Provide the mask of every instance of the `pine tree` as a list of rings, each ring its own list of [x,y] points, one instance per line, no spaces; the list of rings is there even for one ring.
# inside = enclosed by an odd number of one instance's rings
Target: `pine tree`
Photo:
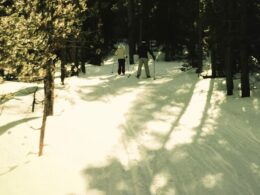
[[[39,6],[40,10],[42,11],[42,15],[47,14],[44,16],[45,22],[43,27],[43,31],[46,35],[46,39],[48,44],[47,53],[54,56],[56,50],[61,48],[63,46],[62,43],[69,37],[77,37],[79,34],[81,28],[80,27],[83,21],[84,17],[83,13],[85,10],[85,1],[79,0],[77,1],[69,0],[65,2],[61,0],[54,2],[51,0],[47,1],[41,0]],[[49,59],[49,61],[47,62],[45,70],[46,72],[44,80],[45,98],[43,121],[41,131],[39,149],[39,155],[42,155],[43,150],[45,127],[47,116],[53,114],[54,84],[54,67],[55,69],[54,61],[54,57]]]
[[[45,95],[43,121],[41,130],[39,155],[43,154],[42,153],[45,127],[45,124],[48,116],[53,114],[54,94],[54,75],[55,61],[58,59],[56,54],[59,49],[63,47],[64,41],[69,37],[77,37],[79,34],[81,29],[81,25],[84,19],[84,13],[86,9],[86,2],[83,0],[65,0],[67,1],[59,0],[54,1],[50,0],[33,0],[29,1],[25,0],[20,0],[18,1],[13,1],[10,3],[1,2],[0,7],[1,18],[0,19],[0,43],[1,41],[0,50],[2,55],[0,57],[0,63],[1,67],[8,67],[17,74],[20,79],[25,79],[31,81],[34,76],[41,77],[44,81],[44,89]]]

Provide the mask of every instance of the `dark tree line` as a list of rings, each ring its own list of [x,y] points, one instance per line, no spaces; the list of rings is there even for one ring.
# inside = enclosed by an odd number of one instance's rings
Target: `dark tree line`
[[[109,1],[101,0],[86,0],[88,9],[80,15],[71,17],[82,17],[82,27],[78,29],[79,33],[75,36],[72,31],[67,33],[66,38],[55,39],[53,44],[56,48],[55,53],[61,61],[62,83],[66,75],[66,65],[71,63],[71,75],[78,75],[79,71],[85,72],[85,62],[97,65],[101,65],[103,60],[114,48],[115,43],[119,41],[127,41],[129,45],[129,56],[130,64],[134,63],[133,55],[135,54],[136,46],[141,40],[155,40],[165,54],[165,60],[174,60],[181,56],[185,47],[188,52],[187,60],[193,67],[197,68],[198,73],[202,72],[203,63],[203,59],[206,55],[210,55],[212,62],[212,73],[211,77],[226,77],[227,85],[227,94],[232,96],[233,86],[233,75],[238,72],[241,72],[241,76],[242,96],[249,96],[249,84],[248,77],[249,67],[248,60],[251,55],[259,60],[260,43],[259,34],[260,14],[259,1],[255,0],[197,0],[193,1],[185,0],[166,0],[162,1],[156,0],[113,0]],[[8,15],[11,9],[5,9],[11,7],[13,3],[8,1],[3,4],[0,10],[2,16]],[[21,65],[17,65],[16,70],[25,72],[25,68]],[[2,66],[6,63],[10,63],[10,59],[14,60],[14,58],[6,58],[7,59]],[[61,21],[68,25],[68,18]],[[26,15],[27,9],[22,12]],[[51,27],[47,30],[51,33]]]
[[[104,40],[100,45],[100,49],[104,50],[103,54],[107,53],[117,41],[127,39],[130,49],[130,63],[133,64],[133,56],[135,52],[135,45],[142,40],[156,40],[158,45],[162,45],[162,48],[166,55],[165,60],[173,60],[182,54],[184,46],[188,51],[188,60],[191,65],[196,68],[198,73],[202,72],[203,62],[203,58],[207,55],[211,55],[212,65],[212,78],[219,77],[226,77],[227,89],[227,95],[233,95],[233,74],[240,72],[241,74],[242,97],[250,96],[249,80],[248,76],[250,64],[249,63],[249,57],[252,56],[259,60],[260,46],[259,35],[260,15],[260,3],[256,0],[198,0],[194,1],[184,0],[178,0],[174,1],[168,0],[163,1],[155,0],[116,0],[108,2],[103,0],[95,1],[89,0],[89,6],[96,10],[97,14],[85,22],[96,19],[95,25],[100,21],[100,38]]]

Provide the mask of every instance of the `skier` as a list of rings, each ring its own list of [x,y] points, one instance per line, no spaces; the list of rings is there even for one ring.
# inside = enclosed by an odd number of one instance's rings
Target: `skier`
[[[116,57],[117,55],[118,63],[118,74],[119,76],[122,72],[123,75],[125,75],[125,60],[127,56],[126,57],[126,52],[124,46],[121,44],[120,44],[117,49],[115,53]]]
[[[146,43],[146,41],[142,41],[139,47],[138,48],[137,52],[139,57],[139,61],[137,73],[136,77],[139,78],[141,74],[142,66],[144,65],[147,78],[151,78],[150,73],[148,65],[148,53],[150,53],[154,61],[155,59],[155,57],[153,53],[148,47]]]

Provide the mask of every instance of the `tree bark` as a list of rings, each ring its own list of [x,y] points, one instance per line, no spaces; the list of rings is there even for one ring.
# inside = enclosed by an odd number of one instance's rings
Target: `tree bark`
[[[200,0],[198,0],[198,12],[197,27],[198,43],[197,60],[198,62],[197,67],[197,71],[195,72],[200,73],[202,72],[203,62],[203,58],[202,60],[203,53],[202,38],[203,38],[202,35],[203,28],[202,23],[202,17],[201,4]]]
[[[54,111],[53,112],[54,108],[53,109],[54,105],[54,63],[52,59],[47,67],[45,80],[44,78],[45,99],[46,103],[46,110],[47,116],[53,115]]]
[[[233,0],[229,0],[226,4],[226,9],[227,11],[225,19],[226,29],[226,42],[225,57],[226,77],[227,95],[233,95],[233,90],[234,86],[233,81],[233,62],[234,62],[233,58],[233,54],[234,44],[236,33],[234,29],[234,16],[235,18],[234,12],[235,14],[234,5],[235,5]]]
[[[44,106],[43,117],[40,135],[39,151],[39,155],[40,157],[43,153],[44,141],[45,134],[45,130],[47,119],[48,116],[53,115],[54,101],[54,75],[55,65],[53,61],[53,59],[50,59],[45,69],[46,70],[46,74],[44,80]],[[49,38],[48,42],[49,46],[52,46],[53,42],[52,36],[53,34],[53,25],[52,21],[54,13],[54,9],[52,5],[49,11],[49,13],[51,18],[51,22],[49,24],[49,28],[50,32],[46,32],[49,33]],[[50,49],[49,51],[51,53],[52,53]]]
[[[61,70],[60,68],[61,74],[61,81],[62,85],[64,85],[64,81],[66,77],[66,70],[65,65],[67,64],[66,53],[66,48],[62,48],[61,51]]]
[[[84,40],[80,40],[82,41],[80,51],[80,59],[81,63],[80,68],[82,73],[85,74],[86,72],[85,66],[86,60],[85,55],[86,49],[85,48],[85,44]]]
[[[249,97],[250,95],[249,73],[248,61],[247,40],[246,35],[246,31],[247,9],[245,0],[240,0],[241,2],[241,8],[240,29],[240,58],[241,76],[241,85],[242,97]]]
[[[212,48],[211,54],[211,58],[212,68],[211,66],[212,72],[212,78],[216,78],[217,76],[217,65],[216,56],[216,52],[215,47],[213,50]]]
[[[248,59],[248,55],[247,51],[246,46],[245,44],[242,44],[240,50],[240,55],[241,71],[241,85],[242,97],[250,97],[250,91],[249,76]]]
[[[143,39],[143,0],[141,0],[139,6],[138,4],[139,10],[139,44]]]
[[[74,62],[76,70],[76,74],[78,77],[79,73],[79,69],[80,71],[79,66],[79,49],[77,43],[75,43],[75,52],[74,56],[75,54],[74,58]]]
[[[135,47],[134,32],[135,34],[134,25],[134,4],[133,0],[128,0],[128,37],[129,53],[129,62],[130,64],[134,64],[134,59]]]
[[[53,115],[53,111],[54,95],[54,65],[53,60],[51,60],[46,69],[46,75],[44,81],[44,93],[45,91],[44,107],[43,116],[41,129],[40,134],[39,151],[38,155],[40,156],[43,154],[44,140],[45,134],[45,130],[47,119],[48,116]]]
[[[42,156],[43,152],[44,143],[45,131],[45,130],[47,119],[46,105],[45,105],[46,103],[44,105],[43,117],[42,120],[42,124],[40,132],[40,135],[39,148],[38,156]],[[46,102],[46,100],[44,101]]]
[[[232,66],[232,62],[231,64],[232,60],[231,43],[229,42],[226,48],[225,57],[226,74],[226,80],[227,94],[228,96],[233,95],[233,87],[234,87],[233,83]]]

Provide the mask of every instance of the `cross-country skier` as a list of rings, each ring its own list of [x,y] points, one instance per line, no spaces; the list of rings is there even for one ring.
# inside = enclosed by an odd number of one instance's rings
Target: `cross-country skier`
[[[150,73],[148,65],[148,53],[150,53],[154,61],[155,59],[155,57],[153,53],[148,47],[146,43],[146,41],[142,41],[139,47],[138,48],[137,52],[139,57],[139,61],[137,73],[136,77],[139,78],[141,74],[142,66],[144,65],[147,78],[151,78]]]
[[[125,60],[127,56],[126,57],[126,52],[124,46],[121,44],[120,43],[115,53],[116,57],[117,55],[118,63],[118,74],[119,76],[122,72],[123,75],[125,75]]]

